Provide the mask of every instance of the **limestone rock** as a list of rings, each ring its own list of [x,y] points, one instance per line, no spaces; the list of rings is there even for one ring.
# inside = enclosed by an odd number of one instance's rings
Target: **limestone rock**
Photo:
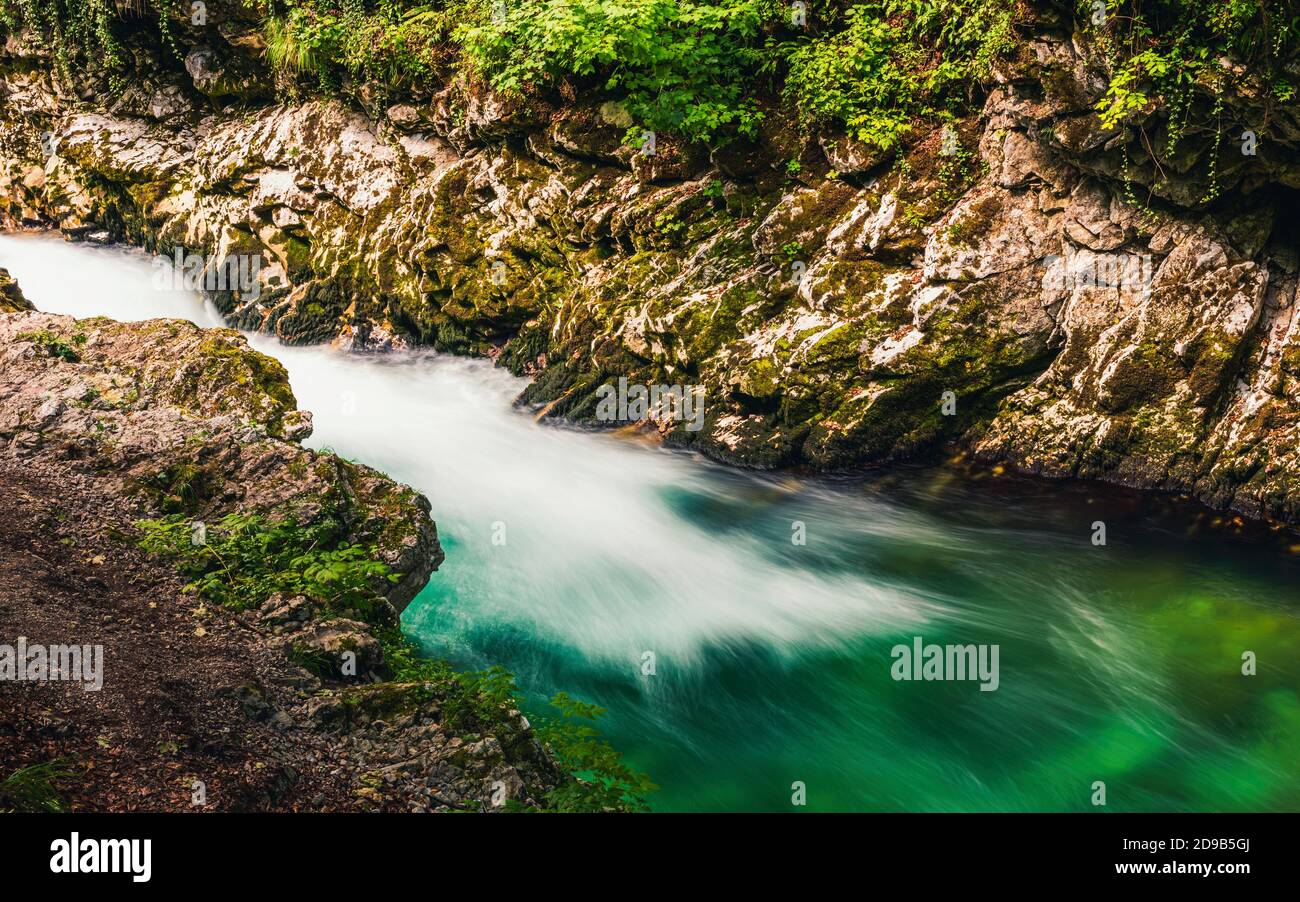
[[[372,675],[383,676],[384,661],[382,648],[366,624],[345,617],[311,622],[280,640],[288,649],[291,657],[318,675],[335,679],[354,680]]]
[[[1277,123],[1258,157],[1221,154],[1214,174],[1204,140],[1172,149],[1159,115],[1132,132],[1103,130],[1096,114],[1111,64],[1089,35],[1046,8],[1024,27],[1022,52],[999,63],[981,110],[943,128],[919,126],[891,157],[830,130],[811,136],[782,109],[765,107],[756,134],[708,150],[657,134],[652,155],[627,142],[633,119],[603,96],[564,101],[502,96],[458,77],[431,95],[354,96],[370,116],[336,98],[277,103],[249,94],[246,109],[217,110],[210,101],[255,67],[252,25],[239,20],[184,47],[191,87],[147,70],[120,104],[74,103],[28,65],[0,74],[13,141],[0,154],[0,208],[8,224],[52,223],[74,237],[105,235],[211,255],[260,254],[266,263],[259,297],[213,296],[233,324],[294,342],[329,341],[360,351],[427,345],[489,357],[534,380],[519,399],[547,416],[592,422],[601,385],[621,377],[647,384],[696,384],[706,397],[702,430],[648,416],[643,426],[733,464],[835,469],[910,457],[956,441],[1029,470],[1178,488],[1256,514],[1295,518],[1297,469],[1290,442],[1297,413],[1290,218],[1277,192],[1300,184],[1300,130],[1293,103],[1274,103],[1237,87],[1224,92],[1225,120]],[[307,420],[287,409],[271,419],[281,441],[306,435]],[[15,423],[13,448],[39,447],[49,436]],[[173,120],[146,109],[160,95],[159,108],[194,103]],[[420,543],[392,548],[393,561],[423,554]],[[1190,102],[1198,109],[1215,100],[1195,86]],[[948,392],[957,400],[954,417],[937,412]],[[47,125],[58,152],[38,153]]]

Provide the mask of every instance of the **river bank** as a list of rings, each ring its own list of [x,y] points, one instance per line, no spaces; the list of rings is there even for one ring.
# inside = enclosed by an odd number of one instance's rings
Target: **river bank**
[[[650,799],[657,810],[791,810],[792,783],[806,783],[808,810],[1086,810],[1093,780],[1105,780],[1115,810],[1289,810],[1300,804],[1289,758],[1297,744],[1297,565],[1293,534],[1222,515],[1174,497],[1076,482],[1031,481],[991,469],[903,468],[829,480],[802,474],[756,474],[603,433],[548,428],[512,405],[522,382],[489,362],[420,352],[362,356],[320,346],[289,346],[253,334],[254,345],[282,362],[301,405],[314,413],[311,446],[369,462],[434,498],[445,565],[403,613],[403,630],[428,653],[470,670],[501,664],[515,674],[533,709],[561,690],[608,709],[598,726],[634,765],[662,786]],[[214,315],[199,294],[155,291],[152,260],[141,252],[23,236],[0,238],[0,265],[12,269],[37,305],[81,315],[151,316],[161,303],[197,321]],[[898,683],[890,679],[891,647],[917,638],[1001,645],[1001,681],[994,693],[966,684]],[[1241,674],[1244,651],[1258,655],[1258,676]],[[88,294],[68,285],[68,272],[99,290]],[[1093,544],[1097,520],[1107,523],[1107,545]]]
[[[435,662],[416,661],[397,628],[398,617],[443,558],[426,498],[362,465],[301,447],[312,420],[298,409],[283,369],[231,330],[204,330],[178,319],[119,324],[101,316],[79,320],[32,311],[0,314],[0,475],[11,505],[0,531],[0,603],[7,661],[0,707],[0,807],[53,803],[79,810],[356,810],[433,811],[547,807],[547,794],[568,781],[509,699]],[[78,647],[95,679],[54,675],[54,647]]]

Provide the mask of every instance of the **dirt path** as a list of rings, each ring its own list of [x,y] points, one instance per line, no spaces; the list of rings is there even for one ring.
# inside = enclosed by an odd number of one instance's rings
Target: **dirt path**
[[[196,781],[202,781],[211,810],[355,808],[349,780],[329,763],[339,743],[290,725],[282,709],[301,702],[313,679],[267,647],[259,634],[226,614],[205,613],[168,568],[150,560],[129,541],[133,512],[96,492],[92,480],[49,467],[35,472],[29,465],[0,460],[0,495],[5,501],[0,522],[0,644],[15,645],[20,635],[30,643],[103,645],[104,686],[90,693],[77,682],[0,682],[0,779],[26,765],[63,758],[76,774],[61,787],[70,808],[95,811],[191,810]]]

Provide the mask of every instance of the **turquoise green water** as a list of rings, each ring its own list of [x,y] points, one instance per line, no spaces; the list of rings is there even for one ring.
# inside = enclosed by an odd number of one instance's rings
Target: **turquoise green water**
[[[301,405],[315,413],[314,442],[385,470],[429,495],[448,560],[404,616],[405,627],[430,651],[470,668],[499,663],[515,673],[536,709],[560,689],[608,708],[602,729],[662,789],[650,799],[657,810],[792,810],[792,783],[806,786],[806,810],[1092,810],[1093,782],[1105,782],[1107,810],[1300,810],[1300,538],[1259,528],[1236,529],[1199,508],[1095,485],[1052,484],[988,475],[974,480],[949,469],[908,469],[856,480],[829,481],[739,472],[613,437],[544,427],[510,405],[523,383],[481,361],[428,357],[363,358],[254,340],[285,363]],[[168,312],[208,323],[216,316],[192,295],[158,297],[147,257],[41,239],[0,236],[0,258],[42,310],[128,319]],[[971,681],[894,681],[890,648],[918,636],[928,643],[998,645],[999,688],[986,693]],[[1106,523],[1108,544],[1092,545],[1092,523]],[[1257,675],[1240,672],[1246,650],[1257,655]],[[792,543],[801,522],[807,543]]]
[[[792,781],[804,781],[809,810],[1090,810],[1094,781],[1104,781],[1110,810],[1300,809],[1300,681],[1296,559],[1281,537],[1256,532],[1247,540],[1189,519],[1188,508],[1152,506],[1117,493],[1012,482],[996,488],[942,471],[911,471],[888,479],[833,486],[710,472],[710,489],[668,489],[657,498],[690,528],[769,547],[774,565],[790,573],[866,575],[940,604],[924,626],[846,631],[833,643],[823,635],[777,642],[752,637],[707,641],[683,663],[659,657],[656,676],[642,676],[629,661],[599,661],[560,638],[540,640],[525,622],[437,580],[407,615],[407,624],[429,647],[469,664],[504,663],[530,688],[570,690],[610,708],[605,732],[663,786],[653,802],[660,810],[791,810]],[[970,682],[896,682],[890,678],[890,647],[915,635],[936,642],[1000,644],[1000,688],[986,693]],[[809,523],[809,546],[798,550],[788,543],[790,519]],[[1109,523],[1107,547],[1092,546],[1089,527],[1099,517]],[[1259,656],[1256,677],[1240,673],[1245,649]],[[521,601],[546,591],[524,584]]]

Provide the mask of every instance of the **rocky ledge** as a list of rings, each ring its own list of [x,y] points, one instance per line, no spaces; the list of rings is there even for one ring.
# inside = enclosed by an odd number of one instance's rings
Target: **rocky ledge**
[[[509,802],[538,808],[563,777],[518,710],[481,699],[478,686],[442,666],[416,662],[397,629],[397,616],[443,559],[427,499],[370,468],[302,447],[311,416],[298,408],[279,362],[252,350],[237,332],[169,320],[124,324],[100,318],[83,320],[28,311],[0,314],[0,486],[11,502],[0,526],[0,611],[7,643],[99,645],[103,647],[103,689],[90,693],[74,682],[8,682],[0,700],[0,775],[57,760],[60,790],[70,807],[97,810],[496,810]],[[334,550],[321,564],[365,560],[364,568],[317,579],[322,588],[344,583],[348,592],[262,594],[265,562],[296,535],[310,536],[302,555]],[[6,280],[0,298],[22,298]],[[0,784],[0,810],[11,804]],[[205,548],[220,565],[206,566]]]
[[[311,434],[311,415],[298,409],[285,371],[278,361],[252,350],[238,331],[203,329],[180,319],[121,324],[104,318],[80,320],[33,311],[0,319],[0,445],[14,460],[54,459],[82,472],[98,474],[119,493],[166,512],[183,512],[196,522],[212,523],[234,510],[287,516],[303,527],[328,522],[340,537],[372,549],[399,579],[380,588],[398,613],[424,586],[443,558],[426,498],[365,466],[302,447],[300,441]]]

